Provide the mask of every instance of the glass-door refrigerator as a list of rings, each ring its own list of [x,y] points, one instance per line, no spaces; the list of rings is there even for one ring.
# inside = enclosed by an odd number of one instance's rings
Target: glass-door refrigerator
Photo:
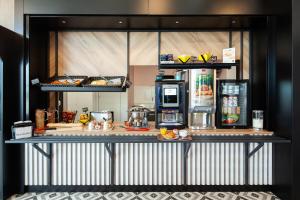
[[[250,119],[249,118],[250,111],[249,96],[249,80],[217,80],[217,92],[216,123],[216,128],[248,128]]]

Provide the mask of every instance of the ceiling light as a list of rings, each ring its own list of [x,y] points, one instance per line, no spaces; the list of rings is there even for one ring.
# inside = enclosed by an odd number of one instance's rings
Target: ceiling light
[[[120,24],[122,24],[124,22],[120,20],[120,21],[117,22]]]
[[[177,24],[181,23],[179,21],[175,21],[176,25]]]
[[[66,21],[64,20],[61,21],[62,24],[66,24]]]
[[[236,20],[232,20],[232,24],[235,24],[236,22]]]

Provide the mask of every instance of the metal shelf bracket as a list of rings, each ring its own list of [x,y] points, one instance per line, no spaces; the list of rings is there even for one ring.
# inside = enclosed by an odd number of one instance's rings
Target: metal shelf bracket
[[[48,159],[51,159],[51,153],[48,153],[44,151],[44,150],[39,147],[37,143],[33,143],[32,146],[34,148],[40,153]]]
[[[112,146],[108,144],[110,143],[105,143],[105,147],[111,159],[113,155],[111,147],[109,146]]]
[[[191,143],[186,143],[184,154],[185,159],[188,155],[191,145]]]
[[[38,143],[32,143],[32,147],[38,151],[40,153],[47,158],[47,171],[48,177],[47,184],[48,186],[52,185],[52,158],[51,160],[52,156],[52,144],[48,144],[48,151],[49,151],[48,153],[43,150],[43,149],[38,146]]]
[[[260,150],[264,145],[263,141],[262,143],[261,141],[252,151],[248,153],[248,158],[252,157],[252,156]]]

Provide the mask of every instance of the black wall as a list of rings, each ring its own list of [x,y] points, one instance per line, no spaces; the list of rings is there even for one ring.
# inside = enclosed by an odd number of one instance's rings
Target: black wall
[[[300,199],[300,190],[299,192],[300,184],[300,25],[299,21],[300,17],[300,4],[299,0],[293,0],[292,24],[293,42],[293,51],[292,56],[293,66],[292,71],[293,75],[292,80],[293,94],[292,92],[293,97],[292,102],[293,100],[293,105],[292,109],[293,119],[292,121],[293,125],[293,129],[292,133],[293,137],[292,142],[292,155],[291,153],[292,160],[293,172],[292,176],[293,178],[292,182],[293,186],[293,199]]]
[[[11,130],[10,126],[16,121],[22,119],[21,107],[20,82],[20,72],[23,66],[23,38],[19,35],[0,26],[0,56],[3,62],[3,67],[0,67],[0,86],[0,107],[0,159],[0,199],[5,199],[10,195],[22,192],[23,182],[24,184],[23,175],[23,164],[22,160],[23,154],[23,146],[19,145],[10,145],[4,144],[4,140],[11,139]]]
[[[25,14],[38,14],[73,15],[77,14],[82,15],[90,14],[97,15],[270,15],[267,29],[257,29],[252,31],[252,53],[253,57],[252,64],[253,69],[252,73],[253,77],[253,93],[252,104],[254,108],[266,110],[267,127],[275,131],[276,135],[287,137],[292,139],[292,145],[286,144],[278,144],[274,145],[274,183],[276,186],[273,191],[285,200],[291,199],[296,200],[300,199],[300,133],[298,133],[300,129],[300,21],[300,0],[290,0],[286,1],[278,0],[201,0],[101,0],[73,0],[70,6],[70,0],[16,0],[21,6],[17,8],[22,8]],[[32,74],[30,78],[35,78],[34,76],[45,76],[45,72],[41,67],[46,66],[45,59],[45,52],[46,44],[42,42],[45,35],[44,33],[39,34],[35,32],[31,36],[37,35],[30,48],[31,54],[32,69],[41,70]],[[30,95],[33,104],[43,106],[43,100],[33,99],[41,93],[33,88]],[[17,24],[22,24],[22,16],[18,15],[20,19]],[[39,55],[40,58],[34,56],[33,54]],[[38,49],[42,49],[41,53]]]
[[[29,61],[30,65],[29,81],[38,77],[41,82],[46,82],[48,77],[47,75],[48,63],[48,59],[49,37],[49,33],[42,30],[36,30],[34,31],[29,31],[30,42],[28,52],[29,50]],[[27,118],[33,120],[35,119],[35,109],[47,109],[47,92],[42,92],[38,86],[34,86],[30,84],[29,88],[29,94],[28,98],[29,102],[29,109],[27,114]]]
[[[272,31],[275,43],[273,46],[275,50],[275,56],[271,59],[275,61],[269,72],[271,78],[270,82],[272,86],[270,89],[270,103],[273,107],[270,111],[271,115],[271,126],[275,131],[276,135],[291,138],[294,143],[292,122],[293,120],[293,103],[297,103],[292,101],[293,95],[293,82],[292,59],[292,21],[291,14],[276,17],[276,24]],[[283,199],[293,199],[290,192],[299,192],[292,184],[292,168],[293,170],[292,162],[293,158],[291,155],[293,151],[291,147],[294,145],[282,145],[276,144],[273,149],[274,155],[273,164],[274,162],[274,183],[276,186],[276,193]]]

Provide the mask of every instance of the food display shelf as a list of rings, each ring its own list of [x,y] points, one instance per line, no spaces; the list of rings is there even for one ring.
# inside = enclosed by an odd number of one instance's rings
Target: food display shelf
[[[188,63],[184,64],[180,63],[168,64],[159,64],[159,68],[162,69],[199,69],[203,68],[210,69],[229,69],[233,66],[239,66],[241,62],[237,61],[234,63],[223,63],[219,62],[209,63],[210,62],[204,63]]]
[[[53,92],[126,92],[126,87],[104,87],[106,86],[101,87],[101,86],[95,87],[73,86],[75,87],[54,86],[48,87],[50,86],[41,86],[41,91],[50,92],[50,91]]]
[[[40,87],[41,91],[50,92],[126,92],[126,86],[127,88],[126,81],[126,77],[122,76],[119,76],[107,77],[108,81],[110,79],[117,78],[121,78],[121,84],[119,85],[113,86],[115,85],[109,86],[104,86],[90,85],[91,81],[96,80],[104,80],[105,77],[98,77],[78,76],[59,76],[57,77],[52,77],[48,83],[40,83],[38,79],[36,79],[32,81],[34,85],[38,85]],[[52,81],[56,80],[60,80],[62,79],[82,79],[82,80],[79,85],[71,84],[65,84],[67,85],[59,84],[51,84]]]

